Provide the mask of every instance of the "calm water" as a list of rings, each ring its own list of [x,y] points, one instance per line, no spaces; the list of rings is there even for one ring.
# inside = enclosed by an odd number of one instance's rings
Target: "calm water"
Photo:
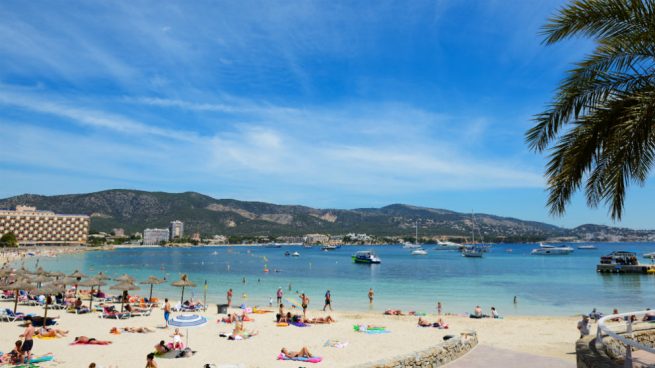
[[[609,313],[614,306],[621,311],[638,310],[655,306],[655,275],[604,275],[594,272],[600,256],[614,250],[626,250],[638,252],[641,262],[648,262],[641,254],[655,251],[655,243],[597,243],[598,250],[577,250],[568,256],[533,256],[529,254],[535,245],[516,244],[498,245],[482,259],[466,258],[453,251],[434,251],[428,246],[428,256],[411,256],[410,251],[397,246],[374,247],[383,262],[379,265],[365,265],[353,264],[350,257],[356,250],[368,250],[372,247],[346,247],[329,252],[299,247],[272,248],[250,247],[223,247],[122,249],[106,252],[91,252],[54,258],[31,258],[24,264],[33,268],[36,262],[48,269],[69,272],[79,269],[86,273],[104,272],[113,275],[128,273],[142,280],[151,275],[166,277],[170,282],[178,278],[180,273],[187,273],[198,286],[187,292],[202,300],[204,280],[208,281],[207,302],[224,303],[226,289],[233,288],[235,302],[246,302],[250,305],[267,305],[278,287],[283,287],[286,296],[296,297],[296,291],[306,291],[311,299],[310,308],[322,308],[324,290],[331,289],[334,309],[369,310],[367,291],[372,286],[376,294],[373,310],[390,308],[434,312],[436,301],[441,301],[445,311],[460,313],[471,310],[477,303],[487,310],[493,305],[503,314],[532,315],[536,314],[567,315],[588,311],[595,307]],[[167,295],[179,301],[180,290],[165,284],[155,286],[155,295]],[[300,257],[283,256],[286,250],[300,252]],[[146,284],[140,294],[147,296],[148,288]],[[511,302],[516,294],[519,304]],[[267,265],[271,273],[262,272]],[[290,283],[293,291],[287,291]]]

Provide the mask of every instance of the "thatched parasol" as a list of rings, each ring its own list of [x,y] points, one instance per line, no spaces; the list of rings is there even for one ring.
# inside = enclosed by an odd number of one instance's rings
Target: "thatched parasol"
[[[54,283],[49,283],[51,284],[46,284],[41,286],[40,288],[36,289],[36,293],[45,295],[46,299],[44,316],[43,321],[43,327],[45,327],[47,322],[47,315],[49,303],[52,295],[55,295],[64,291],[63,287],[59,285]]]
[[[106,274],[101,271],[94,277],[94,278],[98,280],[110,280],[111,278],[110,276]]]
[[[80,286],[84,286],[91,287],[91,291],[92,291],[93,291],[93,287],[98,286],[103,286],[107,284],[103,281],[96,278],[90,278],[84,281],[83,281],[78,284]],[[93,293],[91,292],[90,297],[89,310],[92,311]]]
[[[170,285],[177,287],[181,287],[182,289],[181,300],[181,304],[183,304],[184,300],[184,291],[185,287],[195,287],[196,285],[195,283],[189,280],[188,281],[188,276],[186,274],[182,274],[184,275],[181,275],[180,280],[174,282]]]
[[[140,287],[129,282],[121,282],[121,283],[114,285],[109,288],[112,290],[119,290],[123,292],[122,296],[121,297],[121,312],[123,312],[123,308],[125,300],[125,296],[127,291],[138,290],[140,290]]]
[[[69,277],[71,277],[75,278],[79,281],[82,277],[83,278],[88,276],[82,273],[78,270],[76,270],[76,271],[69,275]]]
[[[127,274],[124,274],[114,279],[115,280],[113,281],[134,283],[136,280],[135,278]]]
[[[150,286],[150,292],[148,301],[149,299],[149,302],[152,298],[153,285],[156,284],[160,284],[165,282],[165,280],[156,278],[155,276],[150,276],[144,281],[140,282],[140,284],[149,284]]]
[[[55,278],[57,280],[66,276],[66,274],[62,272],[56,271],[48,273],[50,276]]]
[[[15,297],[14,314],[16,313],[19,293],[20,290],[32,291],[32,290],[36,289],[36,286],[26,280],[20,279],[15,282],[4,287],[6,289],[15,291]]]
[[[34,275],[36,276],[30,278],[31,282],[36,284],[36,286],[40,288],[41,287],[43,283],[47,283],[53,281],[51,277],[47,276],[45,273],[41,273],[41,274]]]

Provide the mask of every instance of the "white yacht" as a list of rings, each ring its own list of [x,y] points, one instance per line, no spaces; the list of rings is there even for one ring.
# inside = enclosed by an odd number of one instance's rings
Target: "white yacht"
[[[418,248],[411,252],[412,255],[421,255],[421,256],[429,254],[422,248]]]
[[[296,252],[291,253],[291,256],[295,257],[299,257],[300,255],[300,253],[296,251]]]
[[[586,245],[581,245],[577,246],[577,249],[586,250],[593,250],[598,248],[594,245],[588,244]]]
[[[483,255],[484,251],[481,247],[477,246],[473,245],[475,246],[466,246],[462,248],[462,256],[466,257],[477,258],[481,258]]]
[[[538,243],[540,247],[532,250],[531,255],[565,255],[569,254],[575,250],[571,247],[567,246],[560,246],[546,245],[542,243]]]
[[[643,254],[643,257],[649,259],[655,259],[655,252],[650,252],[652,253],[647,253]]]
[[[415,243],[408,242],[404,242],[403,244],[403,248],[406,249],[422,249],[422,247],[419,243],[418,245],[418,222],[416,222],[415,225]]]
[[[437,240],[437,246],[433,249],[436,250],[460,250],[463,246],[463,245],[448,241],[441,241]]]

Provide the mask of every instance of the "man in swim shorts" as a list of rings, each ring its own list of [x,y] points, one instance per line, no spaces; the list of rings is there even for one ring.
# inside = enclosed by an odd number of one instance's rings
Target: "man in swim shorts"
[[[29,320],[25,322],[27,326],[23,334],[21,335],[24,339],[21,349],[22,353],[26,358],[28,363],[31,359],[31,351],[33,347],[33,338],[35,331],[31,321]]]
[[[307,294],[303,293],[301,295],[301,305],[303,309],[303,318],[306,318],[306,311],[308,307],[310,299],[305,295]]]
[[[169,301],[166,297],[165,299],[164,312],[165,323],[165,327],[168,328],[168,326],[171,310],[171,306]]]
[[[330,290],[327,290],[327,291],[325,295],[325,303],[323,309],[324,312],[328,306],[330,309],[330,311],[332,311],[331,302],[331,295]]]

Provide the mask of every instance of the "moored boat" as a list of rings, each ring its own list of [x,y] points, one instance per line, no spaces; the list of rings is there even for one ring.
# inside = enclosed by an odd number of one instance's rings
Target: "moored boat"
[[[655,259],[655,252],[649,252],[651,253],[647,253],[643,254],[643,257],[647,259],[651,259],[651,260]]]
[[[460,250],[463,246],[463,245],[456,243],[448,241],[443,241],[437,240],[437,246],[433,249],[436,250]]]
[[[484,251],[482,247],[478,246],[466,246],[462,248],[462,256],[466,257],[475,258],[481,258],[483,255]]]
[[[532,250],[531,255],[566,255],[571,253],[575,250],[571,247],[567,246],[558,246],[546,245],[542,243],[539,243],[540,247]]]
[[[598,248],[594,245],[588,244],[587,245],[583,245],[577,246],[577,249],[586,250],[593,250]]]
[[[327,244],[322,246],[321,249],[325,251],[329,251],[338,249],[338,246],[332,245]]]
[[[299,257],[300,255],[300,253],[296,251],[297,252],[294,252],[290,255],[294,257]]]
[[[411,252],[412,255],[426,255],[429,253],[422,248],[418,248]]]
[[[371,251],[357,251],[352,257],[353,263],[372,264],[379,264],[381,263],[381,259]]]

